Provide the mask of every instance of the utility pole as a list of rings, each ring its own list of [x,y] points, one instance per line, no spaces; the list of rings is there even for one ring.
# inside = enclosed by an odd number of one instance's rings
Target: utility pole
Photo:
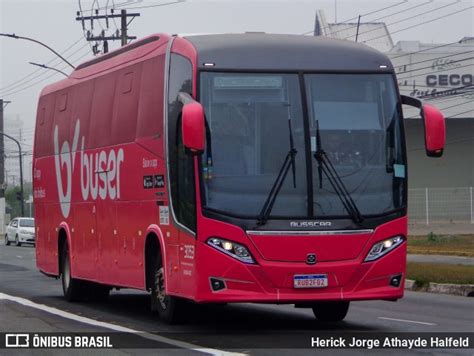
[[[24,206],[24,197],[23,182],[23,178],[22,157],[22,152],[21,145],[19,141],[13,137],[3,132],[0,132],[0,136],[4,136],[11,139],[12,140],[17,144],[19,152],[20,175],[20,192],[21,193],[17,194],[17,198],[20,200],[21,208],[21,215],[23,216],[25,215]]]
[[[126,45],[128,41],[127,34],[127,14],[125,9],[124,9],[122,10],[121,11],[121,46],[125,46]]]
[[[87,16],[81,16],[81,12],[79,10],[77,13],[76,21],[81,21],[83,30],[86,31],[86,26],[86,21],[90,21],[90,25],[91,29],[86,32],[86,41],[94,42],[103,41],[103,52],[108,53],[108,41],[113,41],[120,40],[122,46],[125,46],[129,40],[133,40],[137,38],[136,36],[128,36],[128,26],[136,17],[140,16],[140,13],[127,13],[127,10],[121,10],[120,14],[115,14],[112,8],[110,14],[99,15],[98,9],[95,11],[95,15]],[[107,36],[105,28],[101,31],[100,35],[96,36],[93,34],[94,26],[94,20],[100,20],[102,19],[106,21],[106,28],[109,29],[109,19],[113,19],[115,18],[120,18],[120,24],[121,22],[120,30],[118,30],[112,35]],[[94,49],[94,54],[98,54],[98,50]]]
[[[0,135],[0,198],[4,198],[5,196],[5,168],[4,139],[3,135]],[[9,101],[5,101],[2,99],[0,99],[0,132],[4,132],[4,108],[11,102]]]

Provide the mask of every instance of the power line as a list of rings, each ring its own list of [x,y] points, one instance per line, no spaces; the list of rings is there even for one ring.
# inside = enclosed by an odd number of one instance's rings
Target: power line
[[[34,71],[33,71],[22,78],[19,79],[9,84],[4,87],[0,88],[0,92],[1,92],[13,86],[16,86],[16,84],[21,82],[30,77],[36,73],[41,72],[41,76],[45,73],[43,69],[38,69]],[[60,53],[63,55],[78,44],[83,38],[81,37],[63,51]],[[59,61],[59,58],[55,57],[52,58],[52,59],[45,63],[48,65],[56,61]],[[67,59],[71,57],[66,57]]]
[[[8,96],[21,91],[30,87],[32,86],[26,84],[30,83],[36,79],[42,77],[44,77],[44,78],[38,81],[35,83],[39,83],[51,77],[57,73],[53,73],[53,75],[47,76],[45,77],[43,75],[38,75],[16,86],[14,87],[16,88],[11,88],[2,93],[2,96]],[[67,57],[68,59],[70,58],[83,49],[89,45],[87,43]],[[62,70],[66,70],[67,66],[64,66],[58,69]],[[83,58],[84,56],[80,57]],[[77,61],[78,59],[74,60]],[[28,85],[25,87],[23,86]]]
[[[133,7],[127,7],[126,9],[132,10],[141,9],[151,8],[164,6],[176,4],[186,2],[186,0],[180,0],[172,2],[171,2],[159,4],[143,6]]]
[[[450,141],[445,143],[445,147],[450,145],[453,144],[461,143],[465,142],[472,141],[474,140],[474,137],[468,137],[470,138],[460,139],[462,140]],[[419,147],[415,148],[409,149],[407,151],[411,152],[412,151],[424,150],[427,148],[423,147]],[[459,113],[462,114],[464,113]],[[452,115],[451,117],[453,117]]]
[[[473,109],[469,110],[459,113],[458,113],[454,115],[449,116],[450,118],[465,114],[471,112],[473,112],[474,111],[474,107]]]
[[[399,30],[393,31],[391,31],[391,35],[392,34],[408,30],[409,29],[413,28],[429,23],[460,13],[470,9],[474,7],[474,6],[470,6],[470,7],[465,8],[439,17],[422,22],[418,24],[407,27]],[[369,39],[362,42],[364,43],[380,38],[385,37],[385,35],[381,36],[378,36],[374,38]]]
[[[397,77],[398,80],[402,80],[407,79],[414,78],[425,75],[429,74],[433,74],[437,73],[450,71],[463,68],[474,66],[472,64],[468,64],[468,65],[459,66],[454,68],[450,68],[434,71],[429,72],[425,73],[418,74],[406,77]],[[405,72],[401,74],[405,74],[407,72]]]
[[[465,54],[474,53],[474,50],[469,50],[469,51],[453,53],[450,53],[450,54],[437,57],[419,61],[407,63],[404,63],[395,65],[395,67],[399,67],[414,66],[414,65],[428,62],[433,62],[437,60],[446,58],[450,58],[461,55]]]
[[[8,92],[7,94],[3,94],[2,96],[7,97],[35,86],[56,75],[58,74],[55,72],[48,76],[47,76],[40,80],[30,84],[27,86],[17,90],[15,90],[12,92]],[[87,52],[81,57],[76,60],[77,61],[89,55],[89,52]],[[63,67],[60,69],[63,70],[67,68],[67,66]],[[88,46],[88,44],[86,44],[83,48],[86,46]]]
[[[410,55],[422,53],[420,52],[432,51],[430,50],[441,48],[458,44],[461,44],[460,40],[455,42],[447,43],[432,47],[428,47],[424,49],[413,52],[406,53],[393,57],[391,57],[391,61],[392,60]],[[474,47],[474,46],[473,46],[469,44],[463,44],[459,47],[465,48],[466,47]]]
[[[379,12],[398,6],[406,3],[408,1],[406,0],[405,0],[398,3],[385,7],[369,12],[359,15],[362,16],[366,16]],[[337,23],[339,24],[346,23],[353,20],[358,19],[358,16],[351,18]],[[314,29],[301,34],[304,35],[311,33],[314,33]],[[321,29],[329,29],[330,27],[331,26],[326,26]]]
[[[435,98],[428,98],[424,100],[428,101],[433,104],[436,105],[440,105],[440,103],[444,103],[449,102],[456,100],[463,100],[463,98],[458,96],[454,96],[456,97]],[[470,93],[472,94],[467,93],[465,94],[472,95],[474,94]]]
[[[447,7],[449,7],[458,3],[458,1],[456,0],[456,1],[430,10],[423,13],[423,15],[425,15],[433,12],[438,11]],[[420,16],[420,14],[417,14],[388,24],[386,24],[387,27],[390,26],[407,21]],[[360,33],[358,34],[360,35],[368,33],[380,30],[378,28],[374,28]],[[344,38],[344,39],[348,39],[354,36],[351,35],[349,36]],[[369,39],[362,42],[364,42],[364,43],[372,40],[374,39]],[[386,35],[381,36],[386,38]],[[378,38],[377,36],[375,39]]]
[[[128,25],[132,22],[134,18],[140,16],[140,13],[127,13],[127,9],[122,9],[119,14],[110,14],[100,15],[98,10],[95,11],[96,14],[94,15],[86,16],[82,14],[77,13],[76,21],[81,21],[83,27],[84,29],[84,23],[87,19],[91,21],[91,30],[93,30],[93,24],[96,19],[102,28],[102,31],[100,35],[96,36],[90,31],[87,32],[86,40],[94,42],[103,42],[103,53],[108,53],[108,41],[120,40],[122,46],[127,44],[129,40],[133,40],[137,38],[136,36],[128,36]],[[101,25],[99,20],[104,19],[108,22],[108,18],[120,18],[121,22],[120,32],[112,35],[106,36],[105,30]],[[93,50],[94,54],[99,54],[94,45],[95,49]],[[128,18],[131,18],[131,20],[127,22]],[[94,6],[95,0],[93,4]]]
[[[473,96],[474,94],[474,90],[470,90],[468,91],[467,91],[450,95],[449,94],[444,96],[428,95],[417,97],[420,99],[424,99],[424,100],[438,103],[440,102],[444,102],[456,100],[463,100],[464,96]],[[470,98],[465,98],[468,99]]]
[[[468,101],[461,103],[442,108],[438,108],[441,110],[445,110],[464,105],[469,104],[473,105],[473,109],[469,110],[470,111],[474,110],[474,106],[472,102],[471,101]]]
[[[113,0],[113,4],[112,9],[118,9],[118,8],[123,6],[136,4],[144,1],[142,0],[128,0],[126,1],[121,3],[115,4]],[[105,9],[106,9],[106,5],[105,7],[99,7],[98,9],[99,11]]]
[[[118,30],[119,31],[115,18],[112,18],[113,23],[117,33]],[[107,2],[105,8],[105,13],[109,12],[108,11],[108,5],[110,0],[107,0]],[[115,8],[115,0],[112,0],[112,8]]]
[[[398,83],[398,86],[401,87],[409,87],[412,89],[417,87],[433,89],[439,89],[437,88],[446,89],[456,89],[461,87],[455,86],[436,86],[438,85],[431,86],[419,84],[404,84]],[[407,90],[409,89],[401,88],[403,90]]]
[[[373,22],[378,21],[385,18],[394,16],[414,9],[417,8],[430,4],[434,1],[433,0],[429,0],[429,1],[416,5],[406,9],[377,18],[376,19],[368,20],[369,22]],[[359,27],[356,23],[355,25],[344,29],[341,29],[335,32],[331,32],[331,36],[332,36],[340,32],[344,32],[351,29]],[[370,32],[373,30],[371,30],[359,33],[359,36],[364,33]],[[352,36],[352,35],[345,38],[343,39],[347,39],[354,36]],[[376,30],[378,29],[374,29],[374,31]]]
[[[417,51],[408,53],[405,53],[391,58],[392,61],[398,58],[399,58],[427,51],[430,51],[435,49],[453,45],[460,44],[460,42],[451,42],[453,43],[444,44],[437,46],[431,47]],[[410,7],[412,8],[405,9],[392,14],[387,15],[377,19],[381,19],[385,17],[393,16],[402,12],[406,12],[406,11],[411,9],[414,8],[414,7]],[[450,3],[450,4],[428,11],[431,12],[439,10],[444,7],[450,6],[451,5],[455,3]],[[406,65],[413,65],[417,63],[419,62],[413,62],[414,63],[398,64],[397,63],[397,67],[403,66]],[[437,58],[439,59],[448,57],[451,55],[446,55],[448,56],[443,56]],[[343,21],[343,23],[348,21],[350,20],[357,19],[357,17],[347,20]],[[459,55],[461,54],[459,53],[457,54],[452,54],[452,56]],[[402,4],[400,3],[393,5],[396,6]],[[398,31],[395,32],[399,32],[406,29],[402,29]],[[459,47],[461,47],[465,48],[465,44]],[[465,51],[467,52],[462,52],[465,53],[470,53],[470,51]],[[428,3],[423,3],[422,5],[427,4],[430,2],[426,2]],[[387,8],[382,8],[384,9],[380,9],[380,12],[381,11]],[[467,9],[460,10],[463,11],[468,9],[470,8],[465,8]],[[419,61],[420,64],[421,63],[426,61]],[[364,14],[360,16],[363,16],[368,14]],[[370,31],[366,31],[362,33],[365,33]],[[307,32],[303,34],[306,34],[311,32]],[[420,5],[415,6],[415,7],[419,7]],[[340,31],[346,30],[348,29],[344,29]],[[366,41],[369,41],[373,39],[370,39]],[[436,60],[434,58],[430,60]],[[448,14],[447,16],[451,15],[452,14]],[[408,19],[404,19],[403,21],[407,20]],[[394,24],[395,23],[391,23],[390,25]],[[326,27],[324,28],[330,28],[328,27],[330,26]],[[336,33],[339,32],[339,31],[334,32]],[[388,7],[392,7],[394,6],[390,6]],[[359,35],[362,34],[361,32]],[[348,38],[352,36],[347,37]],[[374,11],[377,12],[379,11]]]
[[[431,66],[427,66],[404,71],[397,74],[403,75],[404,74],[413,72],[421,70],[433,68],[432,64]],[[449,64],[459,63],[462,62],[474,59],[474,55],[473,57],[463,58],[464,59],[450,61]],[[440,71],[444,71],[456,69],[461,68],[464,66],[460,66],[456,67],[438,70]],[[439,72],[437,70],[436,72],[432,72],[424,73],[421,75],[426,74]],[[433,58],[432,61],[439,59],[440,58]],[[469,53],[474,53],[474,52],[470,51]],[[471,65],[466,65],[469,66]]]
[[[450,89],[442,91],[437,91],[431,94],[427,94],[419,97],[421,98],[438,99],[449,97],[461,96],[467,94],[469,94],[474,91],[474,86],[472,85],[467,85],[469,86],[465,86],[459,87],[455,89]]]
[[[442,111],[450,109],[468,104],[474,104],[470,101],[468,101],[454,105],[448,106],[449,107],[437,108]],[[408,119],[412,118],[416,118],[420,116],[419,115],[415,115],[415,116],[408,117]],[[464,113],[469,112],[474,110],[474,106],[473,109],[468,110],[468,111],[462,113]],[[458,115],[457,113],[456,115]]]

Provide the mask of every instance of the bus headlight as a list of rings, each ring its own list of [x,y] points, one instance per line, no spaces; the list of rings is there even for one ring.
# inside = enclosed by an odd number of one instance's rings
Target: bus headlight
[[[391,238],[375,243],[369,252],[364,261],[365,262],[373,261],[381,257],[389,252],[394,249],[402,243],[406,239],[402,236],[396,236]]]
[[[248,249],[244,246],[238,243],[229,241],[224,239],[215,237],[211,237],[207,242],[207,244],[220,251],[242,262],[252,264],[256,264]]]

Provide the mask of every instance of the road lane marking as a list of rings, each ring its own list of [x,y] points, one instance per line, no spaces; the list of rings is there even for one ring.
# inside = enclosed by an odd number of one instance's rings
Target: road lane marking
[[[403,319],[399,319],[384,317],[378,317],[378,319],[394,321],[409,323],[419,324],[426,325],[435,326],[438,324],[433,323],[417,321],[407,320]]]
[[[24,258],[21,256],[16,256],[17,258],[22,259]]]
[[[181,348],[212,355],[227,356],[243,356],[247,354],[230,352],[216,349],[201,347],[197,345],[181,341],[168,338],[162,336],[141,331],[105,322],[99,321],[78,315],[45,305],[36,303],[24,298],[9,295],[0,292],[0,300],[6,300],[18,303],[28,307],[40,310],[68,319],[87,324],[121,332],[137,334],[142,337],[159,342],[175,346]]]

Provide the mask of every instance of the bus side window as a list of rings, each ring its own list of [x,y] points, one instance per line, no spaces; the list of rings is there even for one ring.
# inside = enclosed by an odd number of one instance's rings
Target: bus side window
[[[135,141],[136,135],[140,83],[141,71],[141,65],[139,64],[121,71],[118,75],[114,101],[114,108],[112,116],[111,129],[113,139],[112,144],[123,144]]]
[[[192,66],[190,61],[184,57],[176,54],[172,54],[170,64],[168,103],[168,141],[169,169],[173,212],[178,221],[185,226],[193,231],[196,231],[196,210],[193,160],[192,156],[187,154],[182,143],[180,120],[182,108],[182,105],[178,99],[179,92],[192,93]]]

